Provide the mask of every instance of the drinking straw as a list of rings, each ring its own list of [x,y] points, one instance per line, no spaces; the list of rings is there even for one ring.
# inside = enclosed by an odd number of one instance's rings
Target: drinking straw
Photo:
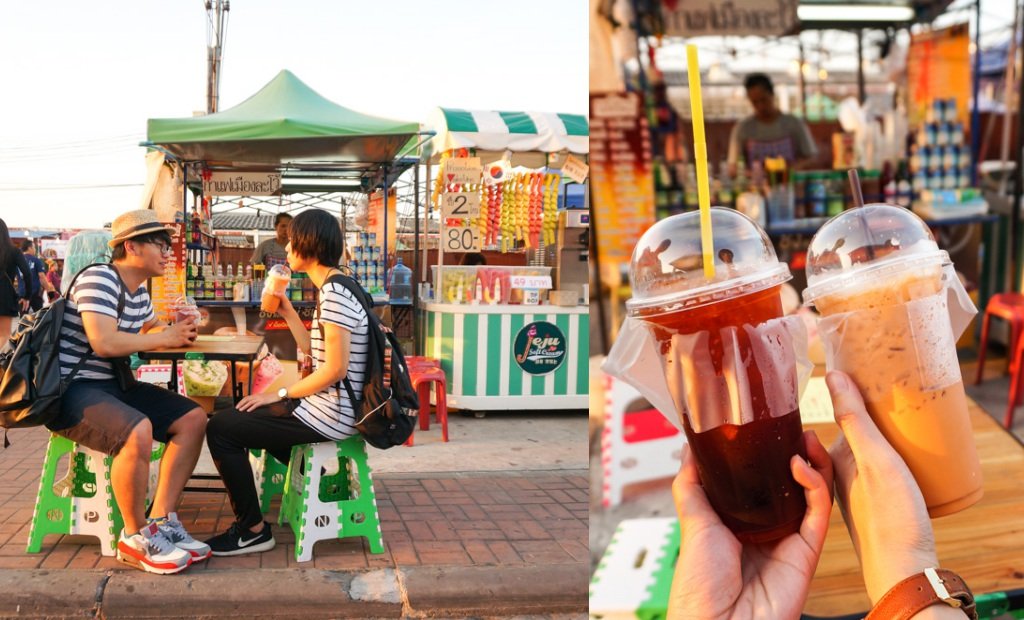
[[[864,206],[863,196],[858,171],[854,168],[848,169],[848,175],[851,185],[854,203],[854,208],[859,208]],[[875,255],[872,244],[868,241],[873,240],[870,229],[865,219],[863,211],[858,210],[858,220],[863,230],[865,238],[865,249],[869,260],[875,260]]]
[[[859,179],[858,171],[854,168],[848,169],[848,175],[851,186],[854,204],[855,207],[862,207],[864,203],[861,185]]]
[[[687,53],[689,89],[694,140],[694,158],[698,188],[698,199],[700,211],[701,238],[704,272],[706,280],[714,280],[715,272],[713,255],[714,251],[711,225],[709,181],[699,66],[696,46],[689,43],[686,47]]]

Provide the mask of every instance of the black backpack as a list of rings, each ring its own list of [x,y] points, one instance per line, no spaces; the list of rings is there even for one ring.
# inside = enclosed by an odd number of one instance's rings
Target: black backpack
[[[419,408],[419,399],[410,379],[404,354],[393,332],[381,323],[376,314],[372,311],[373,303],[368,293],[351,277],[340,274],[329,276],[326,282],[338,283],[348,289],[364,309],[368,318],[368,354],[362,398],[357,400],[347,376],[342,381],[352,404],[356,417],[355,427],[369,444],[379,449],[385,449],[405,443],[414,430],[414,417]],[[322,339],[325,343],[322,324],[318,321]]]
[[[60,334],[68,301],[66,297],[60,297],[47,307],[21,317],[13,334],[0,351],[0,428],[5,428],[4,448],[10,445],[6,435],[6,429],[45,425],[54,419],[60,412],[60,399],[68,385],[89,357],[90,348],[65,379],[60,376]],[[70,293],[79,275],[87,269],[99,265],[109,266],[109,263],[95,263],[81,269],[66,290]],[[125,302],[123,287],[119,287],[118,317],[122,313]]]

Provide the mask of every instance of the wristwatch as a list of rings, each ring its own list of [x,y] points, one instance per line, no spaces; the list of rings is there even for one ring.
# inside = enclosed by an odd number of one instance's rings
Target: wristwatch
[[[290,400],[288,393],[287,387],[283,387],[279,389],[277,393],[278,397],[282,400]]]
[[[969,618],[974,620],[978,618],[973,594],[961,577],[952,571],[936,568],[929,568],[922,572],[901,581],[888,591],[871,611],[865,620],[906,620],[911,618],[921,610],[936,604],[944,604],[961,610]]]

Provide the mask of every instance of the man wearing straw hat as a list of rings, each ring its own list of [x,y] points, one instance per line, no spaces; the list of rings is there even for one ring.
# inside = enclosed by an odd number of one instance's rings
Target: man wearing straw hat
[[[174,574],[210,556],[210,547],[191,538],[178,519],[175,510],[184,486],[196,464],[205,434],[206,414],[190,399],[153,385],[135,382],[127,359],[131,354],[160,348],[188,346],[197,336],[197,327],[192,319],[169,326],[155,317],[146,283],[149,278],[163,274],[173,243],[167,227],[157,221],[154,211],[140,210],[125,213],[114,220],[112,227],[112,263],[87,267],[68,286],[66,311],[61,331],[61,376],[70,383],[62,398],[60,415],[46,426],[58,435],[113,457],[111,480],[114,496],[125,523],[117,544],[117,559],[150,573]],[[154,439],[166,444],[149,521],[145,516],[149,464]]]

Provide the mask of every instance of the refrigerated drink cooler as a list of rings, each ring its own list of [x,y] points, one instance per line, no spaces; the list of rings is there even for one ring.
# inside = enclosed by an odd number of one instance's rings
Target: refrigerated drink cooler
[[[583,209],[568,209],[560,212],[557,227],[557,241],[555,245],[547,247],[545,263],[554,267],[554,289],[565,291],[570,290],[577,292],[579,303],[588,303],[583,297],[584,286],[589,282],[588,262],[589,256],[589,241],[590,211]]]

